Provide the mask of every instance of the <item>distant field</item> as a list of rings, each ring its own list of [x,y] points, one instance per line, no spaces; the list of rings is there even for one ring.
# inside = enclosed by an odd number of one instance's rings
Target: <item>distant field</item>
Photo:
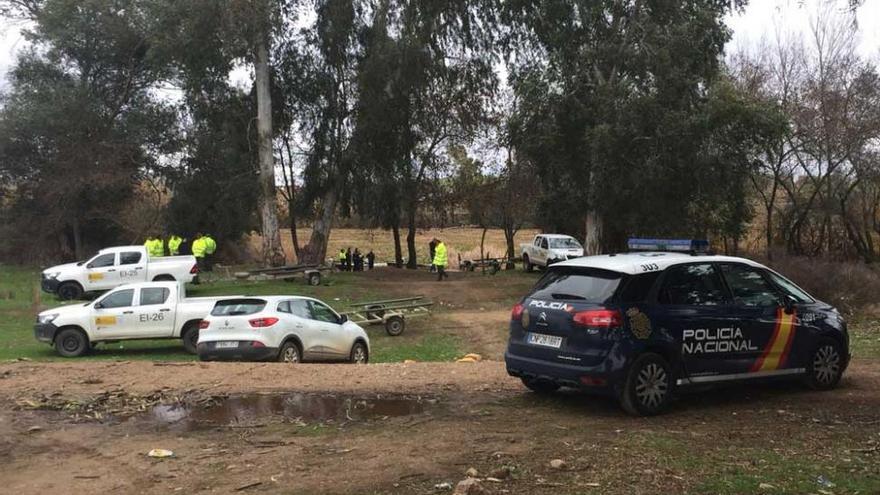
[[[448,247],[451,266],[457,266],[458,254],[465,258],[478,258],[480,253],[480,244],[482,229],[469,227],[453,227],[455,228],[421,230],[417,231],[416,242],[419,264],[429,264],[428,244],[434,236],[444,241]],[[340,248],[359,248],[364,254],[372,249],[378,262],[394,261],[394,245],[391,230],[373,229],[351,229],[341,228],[332,230],[328,251],[328,257],[338,252]],[[503,231],[499,229],[489,229],[486,234],[484,250],[489,255],[502,258],[506,252],[506,244]],[[518,232],[514,238],[518,250],[518,243],[529,242],[539,231],[535,229],[526,229]],[[282,229],[281,234],[285,252],[290,260],[293,252],[292,242],[289,229]],[[302,228],[297,231],[302,243],[306,242],[311,232],[310,228]],[[401,238],[404,260],[407,258],[405,232],[401,230]],[[255,253],[259,245],[259,236],[254,236],[250,241]]]

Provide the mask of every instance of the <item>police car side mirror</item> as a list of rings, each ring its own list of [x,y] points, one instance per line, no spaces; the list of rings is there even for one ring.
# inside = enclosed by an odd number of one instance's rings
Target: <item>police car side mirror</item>
[[[794,311],[794,306],[795,302],[793,298],[786,294],[783,296],[783,300],[784,310],[786,314],[792,314]]]

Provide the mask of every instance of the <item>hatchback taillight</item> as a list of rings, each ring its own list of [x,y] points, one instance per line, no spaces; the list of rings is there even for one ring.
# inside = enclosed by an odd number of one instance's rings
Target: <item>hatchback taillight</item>
[[[257,328],[269,327],[273,325],[279,321],[279,319],[274,317],[268,317],[264,318],[258,318],[249,320],[250,326]]]
[[[580,326],[596,328],[608,328],[619,327],[622,322],[622,317],[620,312],[616,310],[600,309],[602,310],[588,310],[575,313],[573,319],[575,324]]]
[[[524,306],[520,303],[518,303],[513,306],[511,314],[511,319],[514,320],[518,320],[521,318],[524,308]]]
[[[201,320],[199,323],[199,328],[201,329],[205,329],[209,327],[210,325],[210,321],[205,320]]]

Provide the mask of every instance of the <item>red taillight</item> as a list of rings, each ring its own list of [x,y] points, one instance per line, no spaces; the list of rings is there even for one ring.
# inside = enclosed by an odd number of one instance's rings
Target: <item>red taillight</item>
[[[191,274],[195,274],[199,273],[199,269],[197,264],[194,264],[191,269],[189,273]]]
[[[593,377],[585,375],[580,377],[580,381],[583,385],[588,386],[593,386],[602,387],[607,385],[607,380],[604,378]]]
[[[615,310],[600,309],[602,310],[592,310],[577,312],[573,318],[575,324],[586,327],[603,328],[609,328],[621,326],[622,318],[620,312]]]
[[[279,321],[279,319],[274,317],[269,317],[267,318],[261,318],[253,319],[249,320],[250,326],[257,328],[269,327],[273,325]]]
[[[521,318],[524,308],[524,306],[520,303],[518,303],[513,306],[511,314],[511,319],[514,320],[518,320]]]
[[[210,321],[205,320],[201,320],[199,324],[199,328],[201,329],[205,329],[209,327],[210,323]]]

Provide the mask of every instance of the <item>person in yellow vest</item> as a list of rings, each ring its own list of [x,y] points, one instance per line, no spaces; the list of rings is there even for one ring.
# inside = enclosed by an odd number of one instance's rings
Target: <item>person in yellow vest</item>
[[[148,257],[152,257],[152,253],[154,249],[153,246],[154,239],[152,235],[148,235],[143,245],[145,249],[148,256]]]
[[[160,236],[155,236],[153,243],[153,250],[151,254],[152,257],[161,257],[165,256],[165,244],[163,240]]]
[[[434,238],[435,246],[435,254],[432,262],[438,273],[438,281],[441,281],[445,278],[449,278],[445,271],[448,261],[447,249],[444,243],[441,240]]]
[[[345,249],[341,248],[337,256],[338,266],[339,271],[344,271],[345,269],[346,256]]]
[[[203,238],[205,243],[205,250],[206,270],[210,272],[213,268],[214,253],[216,252],[217,246],[216,241],[212,238],[210,234],[205,234]]]
[[[204,238],[201,233],[197,233],[195,236],[191,247],[193,256],[195,257],[200,271],[202,271],[205,267],[205,262],[206,250],[207,246]]]
[[[170,256],[176,256],[180,254],[180,247],[184,240],[179,236],[172,234],[167,241],[168,250]]]

